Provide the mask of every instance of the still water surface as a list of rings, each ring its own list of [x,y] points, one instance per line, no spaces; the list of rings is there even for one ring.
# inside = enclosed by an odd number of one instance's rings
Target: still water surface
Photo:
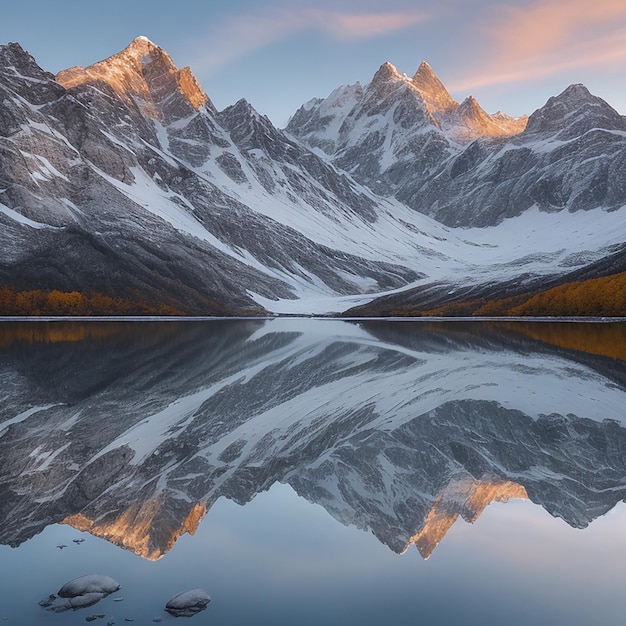
[[[187,588],[202,587],[213,597],[208,609],[191,618],[193,624],[599,624],[624,624],[623,582],[626,571],[626,390],[626,328],[625,324],[362,322],[274,320],[171,323],[1,323],[0,327],[0,617],[6,624],[78,624],[97,614],[96,624],[177,620],[162,609],[169,598]],[[37,604],[72,578],[88,572],[113,576],[123,588],[88,608],[60,613],[47,612]]]

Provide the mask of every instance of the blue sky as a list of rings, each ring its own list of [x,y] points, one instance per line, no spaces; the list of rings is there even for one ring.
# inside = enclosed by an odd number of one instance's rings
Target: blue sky
[[[323,97],[340,84],[369,81],[380,65],[389,60],[401,72],[413,75],[422,60],[427,60],[458,101],[473,94],[488,112],[499,110],[515,115],[531,112],[572,83],[580,82],[626,115],[626,2],[619,0],[510,0],[503,2],[480,0],[419,1],[401,0],[319,0],[315,2],[296,0],[176,0],[110,0],[106,3],[68,0],[0,0],[0,44],[18,40],[47,71],[55,72],[73,65],[88,65],[121,50],[137,35],[144,35],[169,52],[177,66],[189,65],[207,93],[220,110],[243,96],[278,126],[283,126],[298,106],[313,97]]]

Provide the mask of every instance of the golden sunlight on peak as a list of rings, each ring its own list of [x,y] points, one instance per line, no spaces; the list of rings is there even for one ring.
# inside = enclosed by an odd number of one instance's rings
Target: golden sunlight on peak
[[[144,115],[157,120],[167,122],[187,116],[194,111],[210,102],[188,66],[178,70],[168,54],[145,37],[141,36],[134,39],[124,50],[86,68],[78,66],[59,72],[56,76],[56,80],[67,89],[92,85],[97,87],[104,82],[121,98],[132,106],[139,106]]]

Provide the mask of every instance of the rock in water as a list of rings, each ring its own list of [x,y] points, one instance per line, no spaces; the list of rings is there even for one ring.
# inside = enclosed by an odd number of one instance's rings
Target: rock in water
[[[78,577],[65,584],[58,592],[58,597],[53,594],[38,604],[49,611],[58,612],[63,612],[67,610],[83,608],[94,605],[100,600],[121,587],[119,583],[110,577],[96,574],[91,574]]]
[[[173,597],[166,605],[165,610],[176,617],[190,617],[205,609],[210,601],[210,596],[202,589],[196,588],[181,593]]]
[[[90,574],[81,576],[72,580],[67,583],[58,591],[58,595],[63,598],[74,598],[93,593],[102,594],[103,597],[120,589],[121,585],[116,581],[110,577],[96,574]]]

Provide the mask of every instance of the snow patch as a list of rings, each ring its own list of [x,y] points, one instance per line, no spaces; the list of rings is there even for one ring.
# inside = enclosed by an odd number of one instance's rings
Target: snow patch
[[[46,228],[51,229],[56,229],[58,228],[43,223],[37,222],[26,217],[14,210],[0,203],[0,212],[16,222],[34,229],[42,229]]]

